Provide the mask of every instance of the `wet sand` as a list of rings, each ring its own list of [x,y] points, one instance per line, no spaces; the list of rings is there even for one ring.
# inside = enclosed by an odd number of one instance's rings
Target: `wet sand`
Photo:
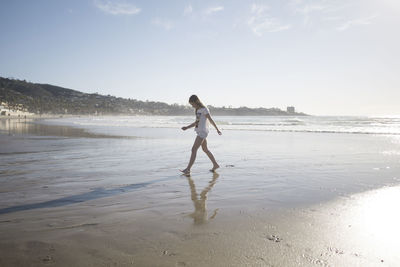
[[[210,214],[206,222],[193,224],[191,216],[184,216],[175,210],[171,210],[166,214],[155,209],[143,210],[130,206],[128,193],[122,196],[86,202],[82,205],[59,207],[2,215],[0,225],[2,231],[1,252],[1,266],[44,266],[48,265],[65,266],[308,266],[396,266],[400,259],[397,252],[400,245],[398,226],[400,222],[399,217],[393,218],[392,214],[378,214],[379,218],[375,218],[375,224],[369,226],[365,218],[374,214],[365,214],[374,199],[383,197],[389,193],[394,197],[383,205],[397,203],[400,199],[400,188],[395,187],[357,195],[350,198],[307,208],[276,210],[262,210],[219,211],[215,221]]]
[[[141,174],[141,163],[132,157],[137,154],[147,162],[151,158],[143,148],[159,147],[163,140],[121,139],[114,140],[112,136],[98,138],[95,133],[69,128],[60,132],[60,126],[36,126],[0,135],[2,158],[0,200],[0,266],[396,266],[400,260],[398,249],[400,245],[400,218],[397,212],[397,206],[400,201],[400,188],[395,182],[378,188],[355,181],[360,193],[345,193],[336,183],[329,188],[301,191],[302,183],[298,182],[292,191],[283,185],[284,177],[278,181],[270,180],[264,188],[256,178],[260,173],[253,174],[240,171],[241,164],[231,159],[217,174],[204,171],[206,162],[199,158],[196,171],[189,177],[174,174],[176,167],[166,166],[152,173],[146,169]],[[129,145],[137,149],[131,152],[131,161],[113,160],[118,154],[106,155],[103,151],[117,151],[124,155],[130,151],[119,151]],[[172,157],[167,147],[158,151],[160,159],[154,158],[153,163],[157,165],[168,156]],[[281,173],[271,174],[274,162],[269,159],[271,169],[264,170],[265,180],[278,177]],[[135,176],[129,176],[131,164],[138,164],[134,168],[140,177],[147,176],[141,180]],[[98,160],[104,158],[105,162],[93,162],[83,157],[88,153]],[[310,179],[307,185],[312,189],[316,180]],[[391,164],[391,169],[381,170],[397,172]],[[114,165],[118,174],[109,170]],[[236,182],[242,186],[231,187]],[[297,197],[304,199],[300,204]],[[106,169],[100,168],[107,163]]]
[[[32,116],[28,118],[0,118],[0,130],[2,133],[2,135],[16,135],[21,136],[25,135],[44,136],[75,138],[79,137],[80,138],[130,138],[130,137],[118,135],[113,135],[97,134],[86,130],[82,128],[73,127],[69,126],[57,125],[50,125],[43,123],[37,123],[45,120],[39,117],[34,117]],[[57,118],[48,116],[47,119],[52,119]]]

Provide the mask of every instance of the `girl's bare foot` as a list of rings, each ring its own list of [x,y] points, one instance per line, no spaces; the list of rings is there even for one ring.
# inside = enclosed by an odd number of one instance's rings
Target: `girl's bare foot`
[[[214,165],[212,169],[209,170],[212,172],[213,172],[220,167],[217,163],[216,165]]]
[[[186,169],[182,170],[180,170],[183,174],[187,175],[190,174],[190,170]]]

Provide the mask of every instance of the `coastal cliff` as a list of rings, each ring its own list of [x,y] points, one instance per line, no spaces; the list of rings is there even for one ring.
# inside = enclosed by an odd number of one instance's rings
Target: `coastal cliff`
[[[189,115],[193,114],[193,110],[190,106],[151,101],[143,101],[135,99],[124,98],[108,95],[103,95],[96,93],[84,93],[79,91],[48,84],[33,83],[22,80],[0,77],[0,104],[5,115],[7,110],[22,111],[37,114],[61,114],[84,115],[92,114],[99,115],[119,115],[123,114],[130,115]],[[232,116],[280,116],[292,115],[300,116],[307,114],[301,113],[284,111],[278,108],[250,108],[246,107],[234,108],[207,106],[213,115]]]

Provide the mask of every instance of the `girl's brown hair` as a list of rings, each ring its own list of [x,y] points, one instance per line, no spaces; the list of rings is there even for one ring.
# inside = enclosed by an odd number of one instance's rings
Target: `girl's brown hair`
[[[199,107],[204,108],[205,106],[200,100],[197,96],[198,95],[192,95],[191,97],[190,95],[189,102],[190,103],[196,103]]]

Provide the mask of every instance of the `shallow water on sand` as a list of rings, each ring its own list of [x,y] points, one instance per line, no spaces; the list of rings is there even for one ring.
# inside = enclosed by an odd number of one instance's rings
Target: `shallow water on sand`
[[[195,136],[192,130],[184,132],[176,128],[157,128],[113,127],[107,130],[86,126],[86,129],[21,121],[12,122],[7,126],[3,121],[0,152],[1,157],[0,170],[2,182],[2,208],[88,192],[100,187],[104,189],[128,187],[133,184],[148,183],[139,190],[146,190],[163,185],[162,190],[174,192],[168,199],[180,199],[188,190],[186,181],[183,186],[179,170],[184,168],[188,160],[192,143]],[[207,140],[209,149],[213,152],[221,167],[217,184],[212,190],[213,198],[209,201],[216,201],[222,206],[234,207],[243,203],[262,206],[311,204],[348,194],[399,183],[400,137],[393,135],[370,135],[317,133],[243,131],[225,130],[221,137],[211,132]],[[210,161],[200,149],[191,177],[203,186],[213,179]]]

